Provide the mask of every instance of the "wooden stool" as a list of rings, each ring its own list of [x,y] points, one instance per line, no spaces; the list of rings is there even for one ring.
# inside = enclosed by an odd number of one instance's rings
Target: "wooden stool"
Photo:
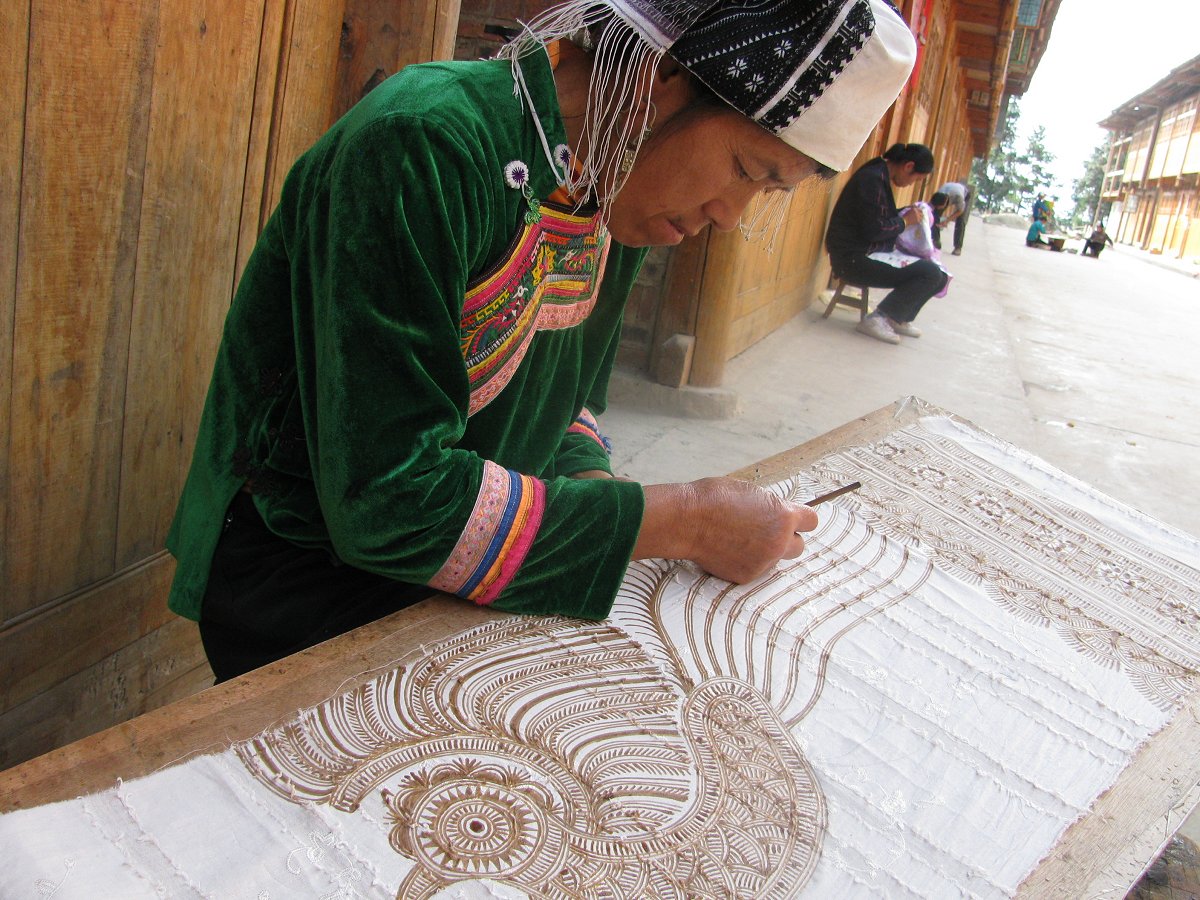
[[[858,309],[860,314],[860,321],[866,318],[869,311],[869,287],[851,284],[841,279],[835,279],[835,291],[822,317],[828,319],[836,305],[840,304],[849,306]],[[847,287],[858,290],[858,296],[844,293]]]

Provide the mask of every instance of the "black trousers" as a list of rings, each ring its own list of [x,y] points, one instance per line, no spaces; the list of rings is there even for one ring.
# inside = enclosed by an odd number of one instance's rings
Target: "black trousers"
[[[967,222],[971,211],[972,199],[972,193],[969,189],[966,195],[963,213],[953,221],[953,247],[955,251],[961,252],[963,244]],[[931,235],[934,246],[938,249],[942,249],[940,233],[942,225],[931,225]]]
[[[967,204],[961,216],[954,221],[953,246],[954,250],[961,252],[963,245],[965,234],[967,224],[971,210],[971,201],[969,193],[968,195]]]
[[[925,303],[945,286],[948,280],[946,273],[933,260],[921,259],[902,268],[888,265],[860,253],[832,260],[834,275],[855,285],[894,288],[877,307],[876,312],[901,323],[913,321]]]
[[[961,216],[953,221],[953,249],[961,252],[964,238],[967,218],[966,212]],[[941,238],[941,225],[936,226],[931,226],[931,234],[934,247],[938,249],[942,249]]]
[[[428,586],[403,583],[341,563],[324,550],[303,548],[270,532],[260,517],[249,494],[239,493],[229,508],[224,529],[215,552],[199,621],[202,643],[218,683],[264,665],[375,620],[434,594]]]

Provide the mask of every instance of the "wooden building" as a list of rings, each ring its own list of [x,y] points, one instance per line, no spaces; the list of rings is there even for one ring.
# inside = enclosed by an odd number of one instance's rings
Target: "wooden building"
[[[235,283],[292,162],[340,113],[384,78],[409,62],[494,51],[490,28],[529,13],[517,0],[466,0],[460,27],[459,0],[215,0],[202,6],[147,0],[100,0],[85,7],[57,0],[20,0],[0,4],[0,52],[7,59],[0,98],[0,303],[0,513],[0,769],[198,690],[212,682],[193,624],[168,614],[164,601],[174,565],[162,544],[188,465],[219,334]],[[773,255],[733,234],[706,234],[652,258],[629,309],[625,359],[676,385],[719,385],[725,363],[810,304],[829,277],[821,236],[838,184],[809,184],[797,192]],[[986,152],[1002,104],[1019,0],[906,0],[904,12],[920,39],[921,61],[908,87],[861,154],[861,162],[896,140],[922,141],[935,147],[939,167],[922,189],[967,175],[972,157]]]
[[[1172,70],[1165,78],[1118,106],[1100,125],[1110,132],[1108,154],[1101,199],[1112,204],[1106,228],[1114,240],[1173,258],[1200,260],[1200,134],[1200,55]]]

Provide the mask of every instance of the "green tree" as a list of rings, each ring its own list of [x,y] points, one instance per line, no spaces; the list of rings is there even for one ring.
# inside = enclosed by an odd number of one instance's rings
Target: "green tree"
[[[1016,211],[1020,209],[1022,201],[1034,184],[1030,175],[1031,155],[1018,153],[1015,148],[1017,127],[1020,117],[1019,103],[1013,98],[1009,101],[999,139],[986,160],[976,157],[972,167],[972,178],[977,190],[978,203],[982,205],[985,212]],[[1048,165],[1053,158],[1042,145],[1039,151],[1039,165]],[[1044,130],[1038,128],[1039,142],[1044,138]],[[1033,137],[1029,142],[1033,148]]]
[[[1074,226],[1091,225],[1103,219],[1107,214],[1110,204],[1101,204],[1101,196],[1108,154],[1108,145],[1106,141],[1095,148],[1085,164],[1083,175],[1074,181],[1072,187],[1072,197],[1074,204],[1071,221]]]
[[[1051,183],[1053,177],[1049,168],[1056,156],[1045,147],[1045,130],[1044,126],[1038,126],[1031,134],[1028,140],[1024,161],[1026,165],[1025,177],[1027,185],[1025,192],[1042,190]]]

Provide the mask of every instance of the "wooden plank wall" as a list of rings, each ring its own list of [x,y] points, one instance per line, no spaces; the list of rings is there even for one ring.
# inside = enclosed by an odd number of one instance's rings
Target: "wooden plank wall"
[[[27,93],[27,66],[29,31],[29,6],[24,3],[0,3],[0,58],[8,60],[3,88],[0,92],[0,120],[7,124],[0,131],[0,548],[7,547],[7,517],[4,511],[10,508],[12,496],[9,483],[11,419],[13,330],[15,311],[15,290],[17,263],[17,245],[11,236],[16,235],[19,220],[25,97]],[[10,565],[6,553],[0,551],[0,592],[6,592],[10,576]]]
[[[772,247],[765,241],[751,243],[747,248],[735,295],[735,308],[729,336],[729,352],[731,356],[738,354],[780,327],[806,307],[813,293],[824,285],[827,275],[823,267],[826,262],[823,244],[825,226],[830,209],[830,183],[812,179],[806,182],[792,194],[787,217]]]
[[[234,285],[294,158],[358,97],[405,62],[450,55],[458,0],[417,6],[392,0],[210,0],[195,5],[148,0],[101,0],[85,6],[66,0],[24,0],[0,9],[0,53],[17,64],[5,69],[0,112],[10,124],[0,136],[0,369],[9,374],[0,402],[0,768],[11,765],[211,684],[194,625],[168,614],[164,599],[174,567],[162,544],[186,471],[221,327]]]

